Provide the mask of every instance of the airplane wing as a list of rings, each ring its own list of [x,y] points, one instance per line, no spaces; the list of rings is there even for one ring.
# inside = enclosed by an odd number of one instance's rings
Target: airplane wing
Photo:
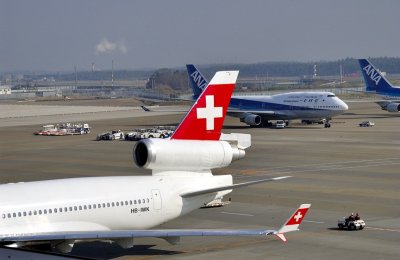
[[[254,114],[262,116],[271,116],[282,115],[279,112],[271,110],[272,111],[264,110],[244,110],[228,108],[227,113],[230,114],[246,114],[246,113],[250,114]],[[177,112],[181,113],[186,112],[190,109],[187,108],[177,109],[172,110],[170,109],[161,109],[159,108],[155,109],[151,108],[141,105],[141,108],[146,112]]]
[[[312,204],[302,204],[291,216],[279,230],[260,229],[179,229],[127,230],[105,231],[83,231],[61,232],[52,232],[36,234],[27,234],[15,236],[11,235],[0,237],[0,242],[3,243],[54,241],[58,240],[63,241],[88,240],[115,240],[127,238],[150,237],[157,237],[165,239],[169,242],[174,243],[179,242],[179,237],[190,236],[262,236],[275,235],[284,242],[288,241],[284,235],[285,233],[299,230],[298,227]]]
[[[283,112],[284,111],[264,110],[248,110],[232,109],[228,109],[228,115],[242,118],[243,117],[250,114],[257,115],[264,119],[271,120],[289,118],[293,115]]]
[[[261,116],[266,115],[275,115],[280,114],[273,110],[246,110],[234,109],[228,108],[228,113],[240,113],[245,114],[247,113],[252,114],[256,114]]]
[[[141,108],[146,112],[177,112],[182,113],[180,112],[184,113],[188,112],[189,109],[188,108],[184,109],[186,108],[178,109],[155,109],[151,108],[141,105]]]

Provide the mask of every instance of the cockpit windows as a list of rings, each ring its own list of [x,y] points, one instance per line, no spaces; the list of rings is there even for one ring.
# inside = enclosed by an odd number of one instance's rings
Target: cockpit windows
[[[328,97],[337,97],[333,94],[328,94],[327,98]]]

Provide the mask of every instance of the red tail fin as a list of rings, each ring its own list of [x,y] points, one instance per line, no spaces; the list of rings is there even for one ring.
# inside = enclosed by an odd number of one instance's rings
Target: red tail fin
[[[212,80],[189,111],[183,120],[177,128],[171,138],[172,139],[201,140],[219,140],[223,123],[229,104],[239,71],[221,71],[216,73]]]

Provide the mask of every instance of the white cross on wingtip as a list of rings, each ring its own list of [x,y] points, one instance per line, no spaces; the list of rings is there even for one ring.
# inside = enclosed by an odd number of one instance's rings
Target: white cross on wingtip
[[[299,222],[299,221],[303,216],[299,210],[296,215],[295,214],[294,219],[297,221],[295,222]]]

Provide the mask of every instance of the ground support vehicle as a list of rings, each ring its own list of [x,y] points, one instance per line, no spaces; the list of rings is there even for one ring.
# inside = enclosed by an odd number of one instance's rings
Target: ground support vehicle
[[[275,127],[278,129],[282,129],[285,128],[286,124],[285,121],[281,120],[277,120],[279,121],[276,121]]]
[[[140,134],[140,139],[153,138],[164,138],[168,137],[164,132],[156,129],[149,129],[149,130]]]
[[[223,198],[221,197],[222,198],[218,198],[208,203],[204,203],[204,205],[200,208],[207,208],[220,207],[224,207],[222,206],[227,205],[231,203],[230,199],[230,197],[228,201],[222,201]]]
[[[83,123],[60,123],[62,124],[50,125],[44,125],[42,130],[33,133],[36,135],[56,136],[73,135],[77,135],[86,134],[90,133],[90,129],[89,124]]]
[[[370,121],[366,121],[359,123],[359,126],[362,127],[371,127],[375,125],[374,122]]]
[[[97,141],[104,140],[123,140],[124,138],[124,133],[122,131],[118,130],[114,130],[110,133],[111,132],[104,133],[100,133],[102,134],[97,135],[96,139]]]
[[[349,220],[344,217],[338,220],[338,228],[341,230],[345,229],[352,230],[361,230],[365,227],[365,223],[364,220]]]

